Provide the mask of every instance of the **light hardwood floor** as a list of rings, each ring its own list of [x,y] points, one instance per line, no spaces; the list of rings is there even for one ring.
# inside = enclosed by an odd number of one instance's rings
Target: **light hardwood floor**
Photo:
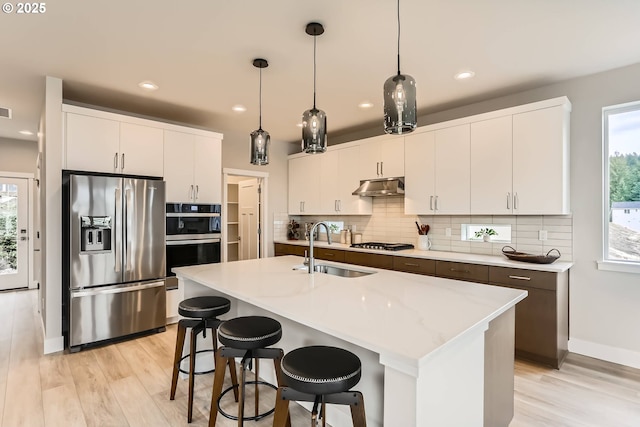
[[[180,381],[175,401],[168,400],[176,327],[171,325],[165,332],[70,354],[43,355],[41,322],[36,307],[37,291],[0,292],[0,418],[4,427],[33,426],[187,426],[187,381]],[[515,397],[515,416],[510,427],[551,426],[608,427],[640,426],[640,371],[572,354],[559,371],[516,360]],[[197,376],[193,423],[189,425],[196,427],[207,425],[213,375]],[[292,403],[293,426],[309,426],[308,412]],[[246,425],[259,427],[271,425],[272,416]],[[218,416],[218,426],[236,426],[234,422]],[[268,406],[273,395],[261,394],[261,405]],[[233,412],[235,407],[230,397],[227,403],[228,411]],[[251,410],[249,389],[247,411]]]

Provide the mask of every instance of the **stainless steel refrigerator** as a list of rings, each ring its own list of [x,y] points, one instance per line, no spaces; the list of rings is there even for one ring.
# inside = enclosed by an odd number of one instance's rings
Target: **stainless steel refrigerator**
[[[68,346],[74,351],[83,345],[153,329],[164,328],[166,319],[165,260],[165,183],[160,179],[77,174],[67,171],[63,176],[63,204],[64,262],[63,277],[65,293],[63,297],[65,319],[63,326]]]

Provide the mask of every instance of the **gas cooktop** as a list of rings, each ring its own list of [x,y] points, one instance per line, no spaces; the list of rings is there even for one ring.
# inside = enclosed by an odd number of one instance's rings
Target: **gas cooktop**
[[[375,249],[382,250],[396,251],[410,249],[414,249],[414,244],[398,243],[392,243],[370,242],[364,242],[362,243],[355,243],[350,246],[354,248]]]

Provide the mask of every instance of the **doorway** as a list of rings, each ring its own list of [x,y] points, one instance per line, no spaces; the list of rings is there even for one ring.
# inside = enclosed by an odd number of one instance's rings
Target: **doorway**
[[[266,216],[266,206],[268,182],[268,173],[231,169],[224,168],[223,173],[223,208],[222,212],[223,228],[223,251],[222,258],[223,262],[261,258],[265,256],[264,251],[267,231]]]
[[[29,257],[29,179],[6,176],[0,176],[0,290],[27,288],[29,284],[29,270],[30,266]]]

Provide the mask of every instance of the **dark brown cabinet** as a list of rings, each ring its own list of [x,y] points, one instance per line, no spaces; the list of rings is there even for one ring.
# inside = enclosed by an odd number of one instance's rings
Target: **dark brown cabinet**
[[[568,272],[559,273],[528,270],[491,266],[489,270],[489,284],[519,289],[528,291],[528,297],[516,305],[515,349],[517,357],[543,363],[558,369],[562,364],[568,352]]]
[[[393,256],[393,270],[426,275],[435,275],[435,261],[433,260],[421,258],[416,258],[397,256]]]
[[[436,261],[435,265],[436,273],[435,271],[436,276],[474,282],[487,284],[489,280],[489,267],[485,265],[474,264],[444,261]]]
[[[316,247],[313,252],[317,259],[329,260],[357,265],[454,279],[514,288],[528,291],[528,297],[515,306],[515,354],[520,358],[530,360],[559,368],[568,352],[569,321],[568,312],[569,275],[568,271],[557,273],[523,269],[427,259],[356,251]],[[275,243],[275,255],[294,255],[303,256],[309,246]]]

